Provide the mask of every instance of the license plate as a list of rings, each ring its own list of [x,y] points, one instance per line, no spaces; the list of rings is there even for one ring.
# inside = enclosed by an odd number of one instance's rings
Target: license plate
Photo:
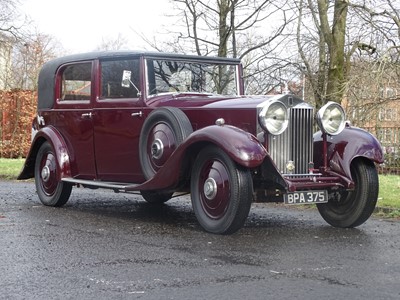
[[[287,204],[308,204],[323,203],[327,203],[328,201],[328,194],[326,190],[321,190],[317,191],[302,191],[291,193],[284,194],[284,203]]]

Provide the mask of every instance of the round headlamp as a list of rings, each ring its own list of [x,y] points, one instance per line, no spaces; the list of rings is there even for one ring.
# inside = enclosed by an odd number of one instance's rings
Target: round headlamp
[[[346,116],[342,106],[335,102],[328,102],[318,111],[317,116],[317,122],[321,130],[325,133],[331,135],[336,135],[340,133],[345,127],[345,120]]]
[[[282,102],[276,101],[277,102],[272,102],[262,108],[259,114],[259,121],[262,128],[270,133],[274,135],[278,135],[285,131],[288,125],[288,111],[286,106]]]

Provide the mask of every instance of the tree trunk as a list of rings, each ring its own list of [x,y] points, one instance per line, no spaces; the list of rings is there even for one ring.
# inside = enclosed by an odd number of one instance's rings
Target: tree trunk
[[[335,0],[332,26],[329,26],[328,16],[329,0],[318,0],[318,4],[320,21],[321,26],[320,29],[328,48],[329,60],[329,67],[327,77],[326,98],[323,102],[332,101],[340,103],[345,95],[347,72],[345,65],[345,38],[348,7],[349,5],[348,0]]]
[[[228,41],[230,33],[230,28],[227,23],[228,18],[230,11],[230,9],[229,0],[220,0],[218,1],[219,11],[219,39],[218,56],[221,57],[227,57],[228,51]]]
[[[334,15],[332,30],[332,36],[331,43],[327,45],[329,49],[330,59],[327,87],[327,100],[341,103],[342,100],[345,94],[347,77],[345,63],[345,42],[346,26],[348,7],[348,0],[335,0]]]

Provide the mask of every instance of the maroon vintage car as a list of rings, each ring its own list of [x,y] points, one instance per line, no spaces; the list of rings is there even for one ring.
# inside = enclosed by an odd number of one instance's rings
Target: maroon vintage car
[[[223,234],[233,233],[242,227],[248,215],[252,201],[281,202],[288,204],[316,204],[321,215],[330,224],[337,227],[355,227],[365,222],[374,210],[378,194],[378,178],[375,164],[384,162],[381,146],[372,135],[345,122],[344,110],[338,103],[328,103],[316,113],[311,105],[292,95],[245,97],[241,61],[233,59],[131,51],[90,53],[59,58],[44,64],[39,77],[37,116],[34,121],[32,145],[19,179],[35,178],[38,197],[45,206],[61,206],[66,203],[74,185],[95,188],[107,188],[120,192],[138,192],[149,203],[164,203],[176,195],[190,193],[193,208],[199,223],[206,231]],[[315,121],[321,130],[314,134]]]

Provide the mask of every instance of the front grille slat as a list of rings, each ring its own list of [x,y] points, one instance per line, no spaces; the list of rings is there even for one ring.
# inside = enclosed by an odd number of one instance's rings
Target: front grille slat
[[[313,161],[313,109],[309,107],[294,107],[289,109],[289,125],[287,130],[282,134],[278,136],[269,136],[268,141],[268,148],[271,156],[280,172],[287,174],[286,166],[289,161],[293,161],[295,166],[294,174],[304,174],[308,173],[309,162]]]

